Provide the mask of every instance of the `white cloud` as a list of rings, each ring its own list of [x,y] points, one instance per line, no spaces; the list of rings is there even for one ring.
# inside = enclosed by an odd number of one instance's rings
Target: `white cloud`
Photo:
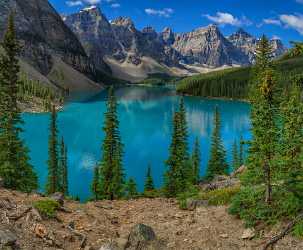
[[[86,3],[92,5],[98,4],[102,1],[100,0],[85,0]]]
[[[83,2],[79,0],[75,1],[66,1],[66,4],[70,7],[79,6],[83,5]]]
[[[208,14],[206,14],[202,15],[211,21],[216,23],[220,25],[225,25],[240,26],[247,25],[247,26],[252,24],[252,22],[244,16],[240,19],[236,17],[229,13],[217,12],[215,16],[212,16]]]
[[[273,19],[269,18],[267,19],[263,19],[263,22],[264,24],[275,25],[281,26],[281,21],[277,19]]]
[[[281,40],[281,37],[277,36],[278,35],[273,35],[272,39],[275,40]]]
[[[112,6],[110,7],[115,8],[120,8],[122,6],[118,3],[114,3],[110,5]]]
[[[280,19],[286,26],[287,27],[292,28],[296,30],[302,35],[303,35],[303,16],[301,15],[287,15],[283,14],[285,15],[280,15]]]
[[[146,8],[148,9],[145,9],[145,11],[148,15],[152,15],[156,16],[169,18],[174,12],[175,11],[171,8],[165,8],[161,10],[154,9],[150,8]]]

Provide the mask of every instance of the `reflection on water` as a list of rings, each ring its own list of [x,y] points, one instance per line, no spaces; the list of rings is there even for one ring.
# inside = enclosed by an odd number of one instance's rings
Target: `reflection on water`
[[[161,186],[164,169],[164,162],[167,158],[171,135],[171,126],[173,113],[178,105],[179,98],[173,89],[161,87],[143,87],[131,86],[117,89],[116,93],[119,103],[119,114],[121,135],[125,148],[124,166],[126,174],[135,178],[141,191],[143,187],[147,165],[151,163],[156,186]],[[91,96],[83,95],[71,101],[58,116],[59,129],[67,144],[69,153],[69,175],[70,187],[73,195],[78,195],[83,199],[88,198],[90,194],[89,189],[93,173],[92,169],[101,157],[101,145],[103,137],[103,114],[105,110],[106,92],[104,91],[97,95]],[[210,140],[212,129],[213,111],[217,104],[222,114],[222,134],[225,145],[228,151],[228,158],[230,162],[231,147],[235,139],[239,139],[242,134],[245,139],[249,139],[249,104],[239,102],[216,100],[210,100],[194,97],[185,97],[189,134],[189,142],[191,147],[196,137],[200,137],[201,143],[202,167],[200,174],[204,174],[209,154]],[[47,150],[49,114],[23,114],[26,122],[24,137],[31,151],[32,163],[38,171],[41,187],[45,184],[47,170]]]

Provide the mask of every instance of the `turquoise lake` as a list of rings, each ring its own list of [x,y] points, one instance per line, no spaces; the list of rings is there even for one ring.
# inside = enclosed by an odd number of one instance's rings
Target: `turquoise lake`
[[[119,104],[119,115],[121,136],[125,146],[124,165],[126,177],[135,177],[139,190],[143,189],[147,166],[150,162],[155,183],[158,187],[162,184],[165,167],[164,162],[167,158],[171,137],[173,112],[178,106],[179,98],[171,88],[157,87],[130,86],[117,89],[116,94]],[[71,195],[78,196],[83,200],[90,198],[90,187],[93,174],[93,169],[101,157],[101,146],[104,135],[102,130],[106,101],[106,92],[104,91],[92,97],[74,99],[69,101],[58,115],[58,126],[61,136],[63,136],[68,148],[69,178],[69,186]],[[189,145],[191,149],[196,137],[200,138],[202,159],[201,166],[201,175],[205,174],[209,153],[214,111],[216,104],[219,108],[222,121],[222,136],[227,153],[227,159],[231,163],[231,149],[235,139],[239,141],[241,135],[246,139],[250,139],[250,121],[249,117],[250,107],[246,102],[207,99],[195,97],[185,97],[189,135]],[[25,113],[23,117],[25,121],[23,138],[30,150],[31,162],[38,173],[41,190],[43,190],[47,175],[48,142],[50,118],[48,114],[33,114]]]

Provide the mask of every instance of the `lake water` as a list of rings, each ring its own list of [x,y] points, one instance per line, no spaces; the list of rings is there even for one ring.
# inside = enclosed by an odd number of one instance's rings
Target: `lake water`
[[[126,176],[136,178],[139,190],[143,188],[147,165],[151,164],[154,181],[158,188],[162,184],[165,167],[164,162],[168,156],[168,151],[171,139],[173,111],[178,107],[179,98],[175,93],[173,89],[161,87],[147,87],[135,86],[116,89],[116,94],[119,104],[119,110],[120,130],[125,148],[124,165]],[[68,148],[69,177],[70,193],[84,200],[90,197],[90,188],[94,167],[101,157],[101,146],[104,135],[102,129],[104,119],[106,92],[105,91],[93,97],[71,100],[58,115],[58,125],[60,132],[60,136],[63,136]],[[185,97],[189,134],[189,143],[191,149],[196,137],[200,138],[202,160],[201,175],[205,174],[207,162],[209,157],[210,141],[212,130],[214,110],[217,104],[221,113],[222,121],[222,136],[228,155],[228,161],[231,162],[231,150],[234,139],[238,140],[242,134],[245,140],[250,138],[249,104],[243,102],[222,100],[212,100],[195,97]],[[38,174],[40,186],[43,191],[47,175],[47,169],[49,125],[49,114],[27,114],[23,115],[25,122],[23,136],[30,150],[31,161]]]

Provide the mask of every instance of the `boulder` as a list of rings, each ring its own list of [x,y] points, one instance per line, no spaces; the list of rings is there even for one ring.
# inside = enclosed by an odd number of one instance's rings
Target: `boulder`
[[[135,226],[134,226],[131,231],[129,235],[127,243],[125,247],[126,250],[162,250],[167,249],[165,245],[162,241],[158,240],[152,228],[143,224],[139,224]]]
[[[18,249],[16,244],[17,238],[16,234],[14,233],[9,229],[0,229],[0,250],[11,250]]]
[[[99,250],[123,250],[123,248],[119,248],[116,242],[112,241],[114,242],[111,242],[107,243],[102,246],[101,247]]]
[[[248,228],[244,230],[242,235],[241,238],[242,239],[251,239],[255,237],[255,229],[253,228]]]
[[[55,193],[50,196],[50,198],[56,201],[61,205],[59,206],[63,206],[64,204],[64,195],[62,193],[58,192]]]

